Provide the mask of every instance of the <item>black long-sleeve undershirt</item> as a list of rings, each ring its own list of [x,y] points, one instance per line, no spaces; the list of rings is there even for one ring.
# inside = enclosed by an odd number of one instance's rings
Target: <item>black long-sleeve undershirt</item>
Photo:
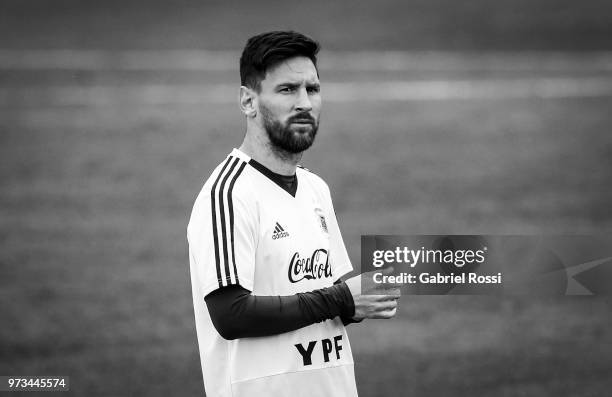
[[[212,322],[219,333],[223,338],[230,340],[239,338],[268,336],[288,332],[319,322],[334,318],[339,316],[345,324],[351,323],[355,312],[354,302],[350,290],[343,281],[330,287],[288,296],[260,296],[252,295],[250,291],[238,285],[229,286],[218,289],[207,295],[205,299]]]

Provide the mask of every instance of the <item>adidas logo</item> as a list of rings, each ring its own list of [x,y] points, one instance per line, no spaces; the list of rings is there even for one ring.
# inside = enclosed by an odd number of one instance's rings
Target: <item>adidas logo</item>
[[[290,236],[289,235],[289,233],[285,231],[281,225],[277,222],[276,223],[275,228],[273,233],[272,235],[272,239],[274,240],[282,238]]]

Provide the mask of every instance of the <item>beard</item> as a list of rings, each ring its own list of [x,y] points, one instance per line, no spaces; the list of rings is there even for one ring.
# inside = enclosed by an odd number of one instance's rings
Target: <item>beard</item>
[[[262,105],[260,109],[262,116],[264,128],[273,147],[289,153],[296,154],[304,151],[312,145],[316,136],[318,129],[318,121],[307,112],[297,114],[291,117],[284,123],[274,118],[269,109]],[[298,126],[291,123],[300,121],[308,124],[304,126]]]

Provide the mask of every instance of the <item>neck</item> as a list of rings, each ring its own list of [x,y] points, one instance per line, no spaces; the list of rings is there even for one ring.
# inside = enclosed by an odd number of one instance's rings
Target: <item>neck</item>
[[[302,157],[302,152],[298,153],[291,153],[272,145],[265,132],[255,133],[247,128],[247,131],[243,142],[239,149],[244,153],[277,174],[286,175],[295,175],[297,165]]]

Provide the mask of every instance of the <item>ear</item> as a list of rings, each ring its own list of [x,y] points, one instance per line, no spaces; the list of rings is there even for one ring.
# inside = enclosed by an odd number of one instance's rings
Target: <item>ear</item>
[[[257,113],[255,102],[256,97],[256,93],[250,88],[245,86],[241,86],[240,88],[239,105],[242,112],[244,114],[249,118],[254,118]]]

